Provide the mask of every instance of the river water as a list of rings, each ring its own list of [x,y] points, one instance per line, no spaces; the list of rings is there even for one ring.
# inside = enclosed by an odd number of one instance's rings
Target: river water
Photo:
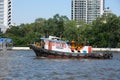
[[[0,52],[0,80],[120,80],[120,54],[118,53],[114,53],[114,58],[110,60],[101,60],[85,59],[79,60],[71,59],[73,60],[67,59],[48,59],[36,58],[34,52],[32,51],[3,51],[5,52]]]

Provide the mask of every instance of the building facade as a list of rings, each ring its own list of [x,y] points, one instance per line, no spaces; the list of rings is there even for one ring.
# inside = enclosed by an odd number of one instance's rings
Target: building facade
[[[11,2],[13,1],[10,0],[0,0],[0,29],[3,33],[4,32],[8,29],[11,24],[12,20],[11,17],[12,19],[12,6]]]
[[[103,15],[104,11],[104,0],[72,0],[72,12],[71,10],[72,13],[71,14],[72,20],[81,20],[87,23],[90,23],[98,17],[102,15]]]
[[[112,14],[114,14],[111,12],[113,11],[109,9],[109,7],[105,9],[104,8],[104,13],[105,15]]]

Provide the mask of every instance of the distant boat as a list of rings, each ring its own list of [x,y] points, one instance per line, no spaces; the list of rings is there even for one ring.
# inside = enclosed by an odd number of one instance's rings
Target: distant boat
[[[62,58],[64,59],[69,58],[73,59],[72,58],[76,59],[89,58],[104,59],[111,59],[113,57],[112,53],[107,52],[103,52],[95,53],[92,51],[92,46],[83,46],[85,45],[77,46],[75,45],[75,41],[71,41],[71,42],[61,40],[59,37],[51,36],[48,37],[50,38],[40,38],[40,43],[35,43],[30,45],[30,49],[32,49],[35,53],[37,57],[41,57],[52,58]]]
[[[12,44],[12,39],[8,38],[0,38],[0,51],[5,50],[12,49],[13,43]]]

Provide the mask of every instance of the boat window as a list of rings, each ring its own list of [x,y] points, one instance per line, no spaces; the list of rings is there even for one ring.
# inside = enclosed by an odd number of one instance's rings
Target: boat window
[[[71,45],[71,42],[67,42],[68,45]]]

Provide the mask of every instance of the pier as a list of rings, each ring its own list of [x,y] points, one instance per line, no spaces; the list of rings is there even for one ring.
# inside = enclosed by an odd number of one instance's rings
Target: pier
[[[28,47],[12,47],[11,51],[12,50],[32,50]]]
[[[98,52],[110,51],[113,52],[120,52],[120,48],[93,48],[92,47],[93,51]]]

